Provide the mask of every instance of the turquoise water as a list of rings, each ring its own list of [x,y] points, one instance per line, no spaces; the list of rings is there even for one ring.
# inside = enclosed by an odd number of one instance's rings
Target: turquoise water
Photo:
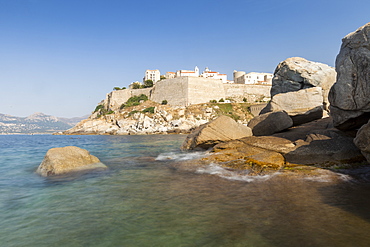
[[[212,166],[209,173],[204,171],[194,172],[175,169],[170,165],[178,159],[190,158],[192,156],[180,152],[179,147],[186,136],[181,135],[131,136],[62,136],[36,135],[34,136],[0,136],[0,246],[270,246],[370,246],[370,184],[365,180],[349,180],[336,185],[322,181],[295,179],[262,178],[258,179],[224,179]],[[66,178],[51,179],[38,176],[35,171],[49,148],[73,145],[89,150],[110,168],[106,171],[102,171]]]

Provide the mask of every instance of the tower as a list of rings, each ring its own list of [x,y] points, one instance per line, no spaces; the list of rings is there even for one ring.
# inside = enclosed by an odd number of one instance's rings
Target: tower
[[[195,74],[195,76],[199,77],[199,68],[196,66],[194,70]]]

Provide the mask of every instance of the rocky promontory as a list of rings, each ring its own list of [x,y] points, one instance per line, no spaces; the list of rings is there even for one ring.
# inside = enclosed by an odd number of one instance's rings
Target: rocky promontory
[[[114,135],[132,135],[185,133],[189,133],[197,127],[210,121],[215,119],[219,116],[224,115],[229,116],[241,124],[246,124],[253,116],[250,112],[250,104],[246,103],[208,103],[191,105],[187,107],[172,106],[165,104],[160,104],[149,100],[143,95],[141,100],[139,95],[135,100],[130,100],[120,107],[113,110],[109,110],[105,101],[101,102],[97,107],[93,114],[87,119],[82,121],[72,128],[62,133],[65,134],[91,134]],[[132,101],[137,102],[132,105]]]

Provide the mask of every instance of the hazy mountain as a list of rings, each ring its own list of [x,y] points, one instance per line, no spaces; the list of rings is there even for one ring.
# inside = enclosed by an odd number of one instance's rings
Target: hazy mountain
[[[55,132],[64,131],[72,127],[80,121],[86,118],[85,117],[77,118],[60,118],[53,116],[48,115],[41,113],[35,113],[27,117],[18,117],[4,114],[0,114],[0,133],[4,134],[9,133],[9,134],[18,133],[51,133]]]

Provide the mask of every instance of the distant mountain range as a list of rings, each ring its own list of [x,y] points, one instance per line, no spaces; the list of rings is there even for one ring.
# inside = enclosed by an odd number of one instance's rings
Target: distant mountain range
[[[19,117],[3,114],[0,113],[0,134],[20,134],[43,133],[52,133],[57,132],[64,131],[72,127],[82,120],[87,118],[87,116],[76,118],[59,118],[54,116],[48,115],[41,113],[35,113],[27,117]]]

